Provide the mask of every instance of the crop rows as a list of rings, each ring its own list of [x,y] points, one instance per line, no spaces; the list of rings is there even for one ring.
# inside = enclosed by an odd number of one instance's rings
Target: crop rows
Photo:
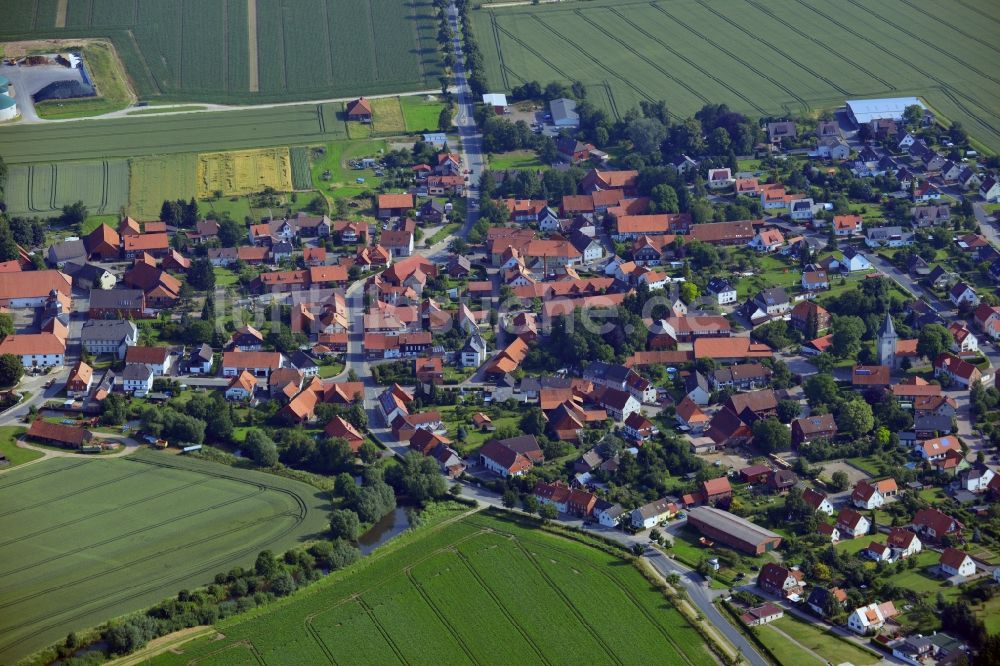
[[[0,25],[0,42],[12,39],[92,37],[98,35],[111,39],[119,51],[140,96],[231,103],[327,98],[353,95],[400,92],[436,87],[440,66],[435,44],[436,21],[430,0],[257,0],[260,86],[259,92],[249,91],[247,16],[247,0],[69,0],[65,28],[55,28],[56,0],[26,0],[11,3]]]
[[[199,155],[197,177],[197,197],[206,199],[218,190],[224,195],[242,195],[261,191],[268,187],[281,191],[288,191],[293,189],[289,150],[285,148],[264,149],[216,153],[206,153]]]
[[[323,527],[324,515],[311,488],[287,480],[206,463],[143,452],[127,459],[78,461],[51,460],[28,469],[32,474],[11,473],[0,486],[0,535],[0,560],[3,570],[0,597],[0,661],[10,662],[65,635],[70,630],[79,630],[110,617],[142,608],[183,587],[205,583],[213,574],[237,564],[247,565],[261,548],[281,549],[294,543],[300,534],[312,534]]]
[[[85,123],[58,123],[0,128],[0,151],[8,164],[33,163],[57,160],[82,160],[106,157],[130,157],[191,152],[203,152],[289,145],[300,145],[344,137],[346,133],[343,123],[335,122],[339,104],[304,104],[289,107],[218,112],[139,116]]]
[[[975,3],[959,2],[945,7],[930,0],[891,0],[877,4],[848,0],[834,8],[819,0],[623,0],[596,0],[582,4],[484,8],[473,11],[473,25],[485,58],[490,86],[503,90],[524,81],[580,80],[589,87],[607,87],[612,95],[594,94],[592,101],[618,116],[641,99],[665,99],[673,115],[689,116],[707,101],[728,103],[735,110],[761,115],[834,107],[853,97],[919,95],[952,120],[961,120],[975,137],[995,149],[1000,149],[1000,75],[986,65],[1000,52],[994,37],[1000,18]]]
[[[127,161],[114,159],[98,162],[22,165],[15,165],[10,168],[9,181],[6,189],[8,209],[14,214],[37,215],[45,216],[58,213],[63,206],[82,200],[90,211],[97,213],[115,213],[128,202],[129,186]]]
[[[294,147],[290,149],[291,175],[292,187],[297,190],[306,190],[312,188],[310,157],[308,148],[304,147]]]
[[[218,628],[234,646],[250,641],[267,661],[350,664],[433,663],[513,664],[520,663],[644,663],[654,654],[658,663],[698,665],[712,663],[696,633],[636,571],[610,555],[478,513],[446,527],[415,533],[405,545],[377,553],[272,610],[226,621]],[[153,660],[159,664],[202,664],[204,656],[221,654],[222,642],[203,639],[187,644],[182,655],[165,654]]]

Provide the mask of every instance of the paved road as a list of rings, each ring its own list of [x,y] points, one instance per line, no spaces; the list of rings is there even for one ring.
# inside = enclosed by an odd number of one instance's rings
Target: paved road
[[[479,191],[478,186],[481,175],[485,167],[485,158],[482,152],[482,136],[476,124],[474,114],[474,101],[466,75],[464,54],[461,47],[459,17],[457,8],[453,0],[449,6],[449,17],[455,38],[453,42],[454,56],[454,87],[457,106],[457,113],[454,121],[461,139],[463,163],[468,171],[467,206],[467,215],[466,220],[459,233],[462,238],[466,238],[478,218]]]

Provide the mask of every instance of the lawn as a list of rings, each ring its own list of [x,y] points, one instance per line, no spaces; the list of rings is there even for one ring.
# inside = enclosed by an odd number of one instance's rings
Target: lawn
[[[405,129],[409,132],[439,132],[439,117],[445,106],[438,96],[404,96],[399,99],[405,121]]]
[[[457,522],[411,532],[368,558],[275,605],[218,624],[222,640],[200,639],[184,646],[183,654],[165,653],[152,660],[154,664],[191,664],[240,646],[249,646],[268,662],[364,664],[403,661],[407,663],[645,663],[653,653],[660,664],[711,664],[702,640],[674,607],[633,568],[614,555],[482,512]]]
[[[666,99],[675,118],[690,117],[706,103],[726,103],[731,110],[754,116],[807,114],[844,105],[845,98],[919,95],[944,118],[961,122],[970,135],[996,151],[1000,148],[1000,88],[979,56],[983,48],[996,50],[986,36],[984,20],[993,27],[994,15],[974,3],[942,5],[931,0],[891,0],[874,4],[850,0],[833,11],[825,0],[776,0],[769,2],[686,0],[595,0],[585,3],[550,3],[478,8],[471,12],[472,26],[482,52],[488,89],[507,92],[524,81],[581,81],[587,89],[587,100],[620,118],[644,99]],[[969,75],[959,80],[952,75],[957,67]]]
[[[489,161],[490,168],[494,170],[521,169],[541,169],[543,166],[536,152],[531,150],[518,150],[489,156]]]
[[[479,448],[487,441],[495,436],[495,431],[479,431],[473,426],[471,421],[474,414],[481,411],[491,418],[495,428],[513,428],[517,430],[521,414],[517,412],[509,412],[496,407],[466,407],[463,416],[459,416],[456,412],[456,406],[445,406],[437,408],[447,429],[449,437],[458,451],[464,455]],[[458,440],[458,430],[460,426],[466,429],[466,438],[463,442]]]
[[[831,633],[820,625],[808,623],[798,618],[786,614],[785,618],[775,621],[775,626],[783,631],[800,643],[823,657],[830,663],[834,664],[848,662],[860,666],[877,663],[881,660],[874,654],[864,650]]]
[[[319,370],[319,377],[324,379],[334,377],[343,372],[345,365],[343,361],[339,359],[320,365]]]
[[[119,223],[119,215],[89,215],[81,225],[80,236],[87,236],[103,223],[116,230]]]
[[[238,284],[238,274],[230,269],[223,267],[214,267],[213,270],[215,277],[216,286],[223,288]]]
[[[279,552],[312,537],[327,526],[326,502],[312,487],[275,476],[147,450],[123,459],[52,459],[0,476],[0,505],[5,507],[0,523],[0,559],[3,569],[0,585],[0,661],[10,664],[74,631],[80,631],[115,616],[139,610],[183,589],[209,582],[217,572],[251,564],[259,551],[266,548]]]
[[[762,627],[750,629],[771,652],[779,664],[788,665],[804,666],[817,663],[817,659],[813,654],[789,641],[782,635],[768,625]]]
[[[379,139],[366,139],[354,141],[336,141],[326,144],[323,148],[323,154],[314,154],[312,165],[312,183],[317,190],[334,198],[344,198],[353,197],[378,187],[381,181],[371,169],[352,169],[349,164],[350,160],[378,156],[386,149],[386,141]],[[331,175],[327,180],[323,176],[327,171]],[[359,177],[364,179],[365,183],[356,183]]]
[[[0,453],[10,461],[10,466],[2,469],[9,469],[38,458],[42,456],[42,453],[28,449],[19,448],[16,444],[17,438],[27,430],[25,428],[17,426],[2,426],[0,429]]]

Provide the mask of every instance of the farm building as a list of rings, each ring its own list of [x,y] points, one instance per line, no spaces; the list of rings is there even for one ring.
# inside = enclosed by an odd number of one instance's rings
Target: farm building
[[[552,117],[552,123],[557,127],[563,127],[578,128],[580,123],[579,115],[576,111],[577,104],[575,100],[564,98],[560,98],[549,101],[550,113]]]
[[[368,123],[372,122],[372,107],[370,102],[362,96],[359,98],[348,103],[346,109],[346,113],[348,121],[358,121],[364,123]]]
[[[483,104],[492,107],[497,115],[503,115],[508,110],[508,105],[506,95],[501,93],[487,93],[482,95]]]
[[[780,536],[749,521],[722,510],[707,506],[698,506],[688,512],[688,524],[694,527],[705,536],[745,553],[752,555],[759,555],[776,549],[782,540]]]
[[[93,436],[91,432],[80,427],[49,423],[37,418],[31,425],[26,434],[31,438],[48,443],[74,448],[78,448],[90,442]]]
[[[852,122],[857,126],[865,125],[874,120],[882,119],[901,120],[906,107],[916,105],[926,110],[924,105],[917,97],[902,97],[898,98],[888,98],[861,100],[847,100],[845,107]]]

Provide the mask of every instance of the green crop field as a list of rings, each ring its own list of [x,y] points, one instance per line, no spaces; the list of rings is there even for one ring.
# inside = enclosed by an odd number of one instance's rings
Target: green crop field
[[[206,152],[295,145],[346,138],[344,123],[337,117],[342,105],[335,104],[306,104],[274,108],[191,113],[163,116],[139,116],[102,120],[0,127],[0,153],[7,164],[33,163],[60,160],[80,160],[198,152]]]
[[[397,548],[395,544],[277,604],[219,624],[224,640],[196,640],[152,660],[157,664],[247,663],[249,650],[263,663],[412,664],[613,663],[714,664],[700,637],[666,598],[627,563],[593,548],[481,513],[455,522],[418,533]]]
[[[138,158],[130,160],[130,191],[128,213],[139,220],[159,219],[163,200],[189,199],[195,195],[197,175],[197,154],[176,154]]]
[[[57,0],[26,0],[6,9],[0,32],[0,41],[52,38],[106,37],[114,44],[140,99],[245,103],[323,99],[356,95],[410,91],[437,87],[441,69],[435,43],[437,24],[431,0],[235,0],[204,2],[185,0],[67,0],[64,27],[57,27]],[[250,9],[254,8],[256,30],[251,32]]]
[[[315,488],[279,477],[151,451],[142,451],[129,457],[109,460],[58,458],[0,475],[0,663],[11,663],[62,638],[70,631],[84,629],[121,614],[141,609],[181,590],[210,582],[214,575],[238,565],[249,566],[261,549],[280,551],[317,536],[326,528],[326,501]]]
[[[309,149],[306,147],[295,147],[290,149],[291,172],[292,183],[295,190],[304,190],[312,188]]]
[[[485,58],[490,86],[504,91],[525,81],[583,81],[593,102],[619,116],[643,99],[665,99],[671,112],[685,118],[706,103],[725,102],[735,110],[757,115],[796,113],[839,106],[848,98],[919,95],[950,120],[961,121],[970,134],[994,150],[1000,149],[1000,75],[986,63],[1000,56],[1000,16],[989,7],[965,0],[943,4],[934,0],[885,0],[875,3],[847,0],[834,6],[821,0],[676,0],[666,1],[596,0],[535,7],[483,8],[472,12],[475,33]]]
[[[63,206],[82,200],[91,212],[102,214],[116,213],[129,202],[129,172],[128,161],[121,159],[110,159],[97,162],[91,162],[27,165],[15,165],[10,167],[6,193],[9,210],[13,214],[46,216],[57,214]]]

